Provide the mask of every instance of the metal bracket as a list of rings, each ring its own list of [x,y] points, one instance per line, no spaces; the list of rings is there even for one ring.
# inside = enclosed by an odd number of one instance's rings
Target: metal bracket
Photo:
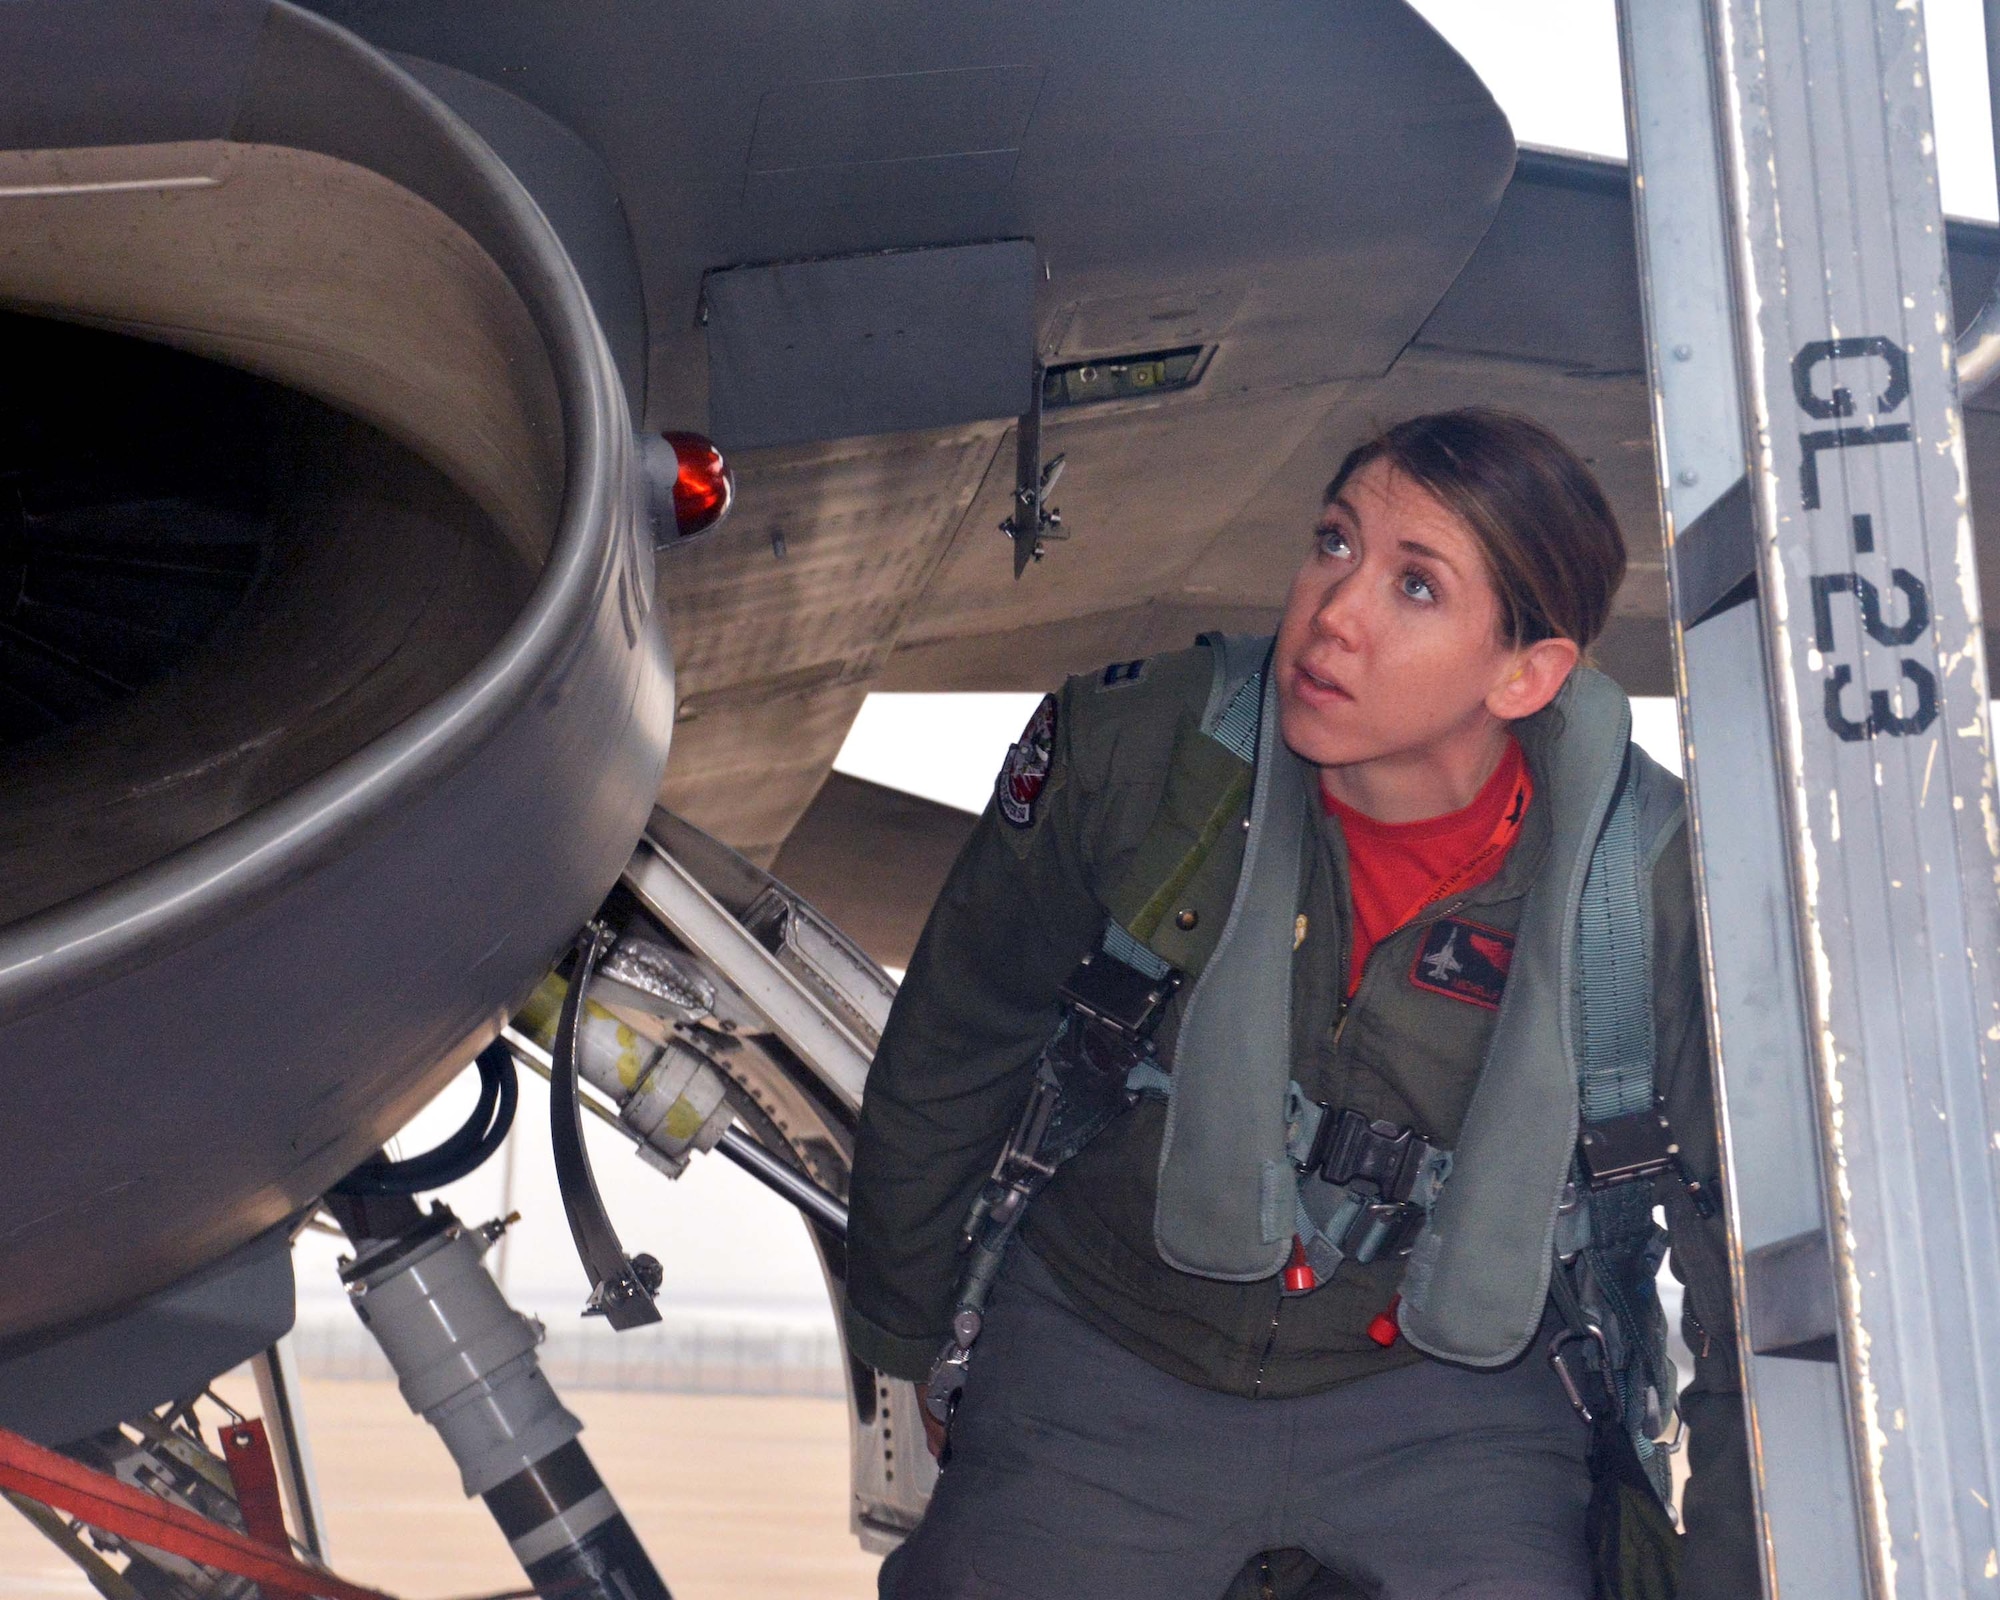
[[[1041,461],[1041,436],[1043,369],[1038,363],[1034,369],[1030,408],[1017,422],[1017,475],[1012,514],[998,526],[1014,543],[1014,576],[1018,581],[1029,563],[1043,559],[1046,539],[1065,539],[1060,512],[1047,504],[1048,497],[1061,475],[1066,458],[1060,453],[1045,465]]]
[[[300,1381],[290,1333],[250,1361],[264,1422],[270,1438],[275,1464],[300,1543],[315,1560],[323,1564],[329,1560],[326,1537],[326,1518],[300,1404]]]
[[[615,1330],[623,1331],[662,1320],[654,1300],[664,1274],[657,1260],[649,1255],[626,1256],[603,1205],[583,1143],[579,1098],[578,1035],[587,985],[611,940],[610,931],[594,921],[579,936],[575,966],[560,1015],[551,1067],[551,1125],[554,1165],[571,1233],[592,1288],[585,1315],[602,1315]]]

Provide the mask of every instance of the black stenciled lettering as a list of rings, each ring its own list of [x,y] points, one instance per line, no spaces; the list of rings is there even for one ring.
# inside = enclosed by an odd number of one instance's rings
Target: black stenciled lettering
[[[1810,581],[1816,645],[1822,652],[1832,652],[1837,644],[1833,622],[1831,596],[1842,591],[1856,595],[1864,631],[1878,643],[1894,646],[1906,645],[1919,636],[1929,623],[1927,590],[1921,581],[1905,569],[1897,568],[1891,572],[1892,586],[1903,595],[1906,613],[1904,621],[1891,627],[1885,620],[1880,592],[1871,581],[1853,572],[1814,575]]]
[[[1853,546],[1857,554],[1873,553],[1874,548],[1874,535],[1871,515],[1864,513],[1854,514],[1851,521]]]
[[[1857,413],[1853,391],[1835,382],[1824,397],[1814,388],[1815,371],[1821,364],[1842,360],[1879,359],[1887,368],[1887,383],[1872,399],[1871,410],[1878,415],[1898,410],[1910,395],[1908,354],[1894,341],[1880,334],[1811,341],[1800,348],[1792,364],[1793,389],[1800,408],[1809,416],[1822,420],[1848,419]],[[1800,491],[1803,509],[1813,510],[1822,505],[1818,458],[1822,451],[1909,442],[1912,436],[1907,422],[1814,430],[1801,433]],[[1856,525],[1857,543],[1864,531]],[[1872,546],[1872,527],[1867,533]]]
[[[1847,718],[1842,711],[1842,696],[1845,689],[1852,681],[1853,674],[1850,666],[1843,664],[1836,667],[1825,681],[1824,702],[1825,719],[1830,729],[1844,742],[1858,742],[1871,735],[1867,723]]]
[[[1868,427],[1838,428],[1802,433],[1799,438],[1803,454],[1800,469],[1802,509],[1815,510],[1822,505],[1817,455],[1823,451],[1895,443],[1908,443],[1912,436],[1909,423],[1897,423]]]
[[[1791,367],[1796,401],[1809,416],[1824,420],[1855,416],[1854,396],[1846,387],[1835,384],[1825,398],[1816,393],[1813,383],[1814,369],[1823,362],[1880,358],[1890,370],[1887,386],[1878,394],[1871,409],[1878,414],[1896,411],[1909,394],[1909,369],[1907,353],[1894,341],[1880,334],[1809,342],[1800,349]]]
[[[1835,667],[1825,681],[1824,717],[1831,730],[1844,742],[1855,742],[1880,735],[1911,736],[1925,731],[1936,719],[1938,713],[1936,679],[1922,664],[1905,658],[1898,662],[1900,676],[1915,688],[1916,707],[1907,714],[1900,714],[1888,690],[1870,690],[1868,714],[1865,722],[1846,717],[1842,704],[1844,691],[1853,681],[1852,667],[1844,664]]]
[[[1904,659],[1899,662],[1900,674],[1916,688],[1917,708],[1906,717],[1895,714],[1888,690],[1871,691],[1869,727],[1871,734],[1884,733],[1896,736],[1908,736],[1921,733],[1935,721],[1937,716],[1936,680],[1927,668],[1912,660]]]

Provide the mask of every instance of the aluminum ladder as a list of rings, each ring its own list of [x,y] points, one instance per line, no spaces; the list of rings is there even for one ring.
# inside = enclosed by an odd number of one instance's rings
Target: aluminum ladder
[[[1618,0],[1647,340],[1713,1049],[1722,1111],[1737,1307],[1768,1595],[1833,1600],[2000,1595],[2000,1006],[2000,819],[1987,723],[1987,683],[1921,10],[1915,0]]]

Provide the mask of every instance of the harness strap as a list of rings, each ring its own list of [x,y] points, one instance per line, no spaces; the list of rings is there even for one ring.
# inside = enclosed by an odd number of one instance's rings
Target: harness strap
[[[1591,859],[1581,897],[1577,934],[1580,968],[1585,977],[1578,998],[1581,1117],[1585,1123],[1599,1123],[1652,1107],[1655,1052],[1649,904],[1640,859],[1637,788],[1629,754],[1622,786]]]
[[[1625,1432],[1647,1477],[1664,1496],[1668,1475],[1666,1457],[1653,1437],[1672,1401],[1673,1378],[1655,1329],[1662,1315],[1649,1281],[1662,1256],[1661,1240],[1652,1216],[1652,1185],[1640,1178],[1591,1187],[1580,1161],[1556,1218],[1556,1262],[1550,1293],[1567,1327],[1550,1356],[1579,1410],[1588,1413],[1571,1373],[1573,1363],[1599,1374],[1613,1405],[1613,1421]],[[1636,760],[1628,751],[1621,786],[1593,853],[1582,891],[1576,937],[1581,982],[1576,997],[1580,1120],[1585,1130],[1653,1113],[1655,1100],[1655,1032],[1651,962],[1650,852],[1644,837]]]

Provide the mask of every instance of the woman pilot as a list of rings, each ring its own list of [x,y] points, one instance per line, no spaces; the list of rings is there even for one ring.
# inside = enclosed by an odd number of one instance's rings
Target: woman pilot
[[[1226,640],[1072,679],[1036,712],[939,900],[903,984],[869,1079],[854,1170],[845,1329],[859,1359],[924,1384],[949,1428],[947,1464],[923,1524],[882,1567],[883,1596],[1217,1600],[1259,1552],[1305,1552],[1337,1591],[1395,1600],[1580,1600],[1678,1581],[1683,1600],[1755,1595],[1757,1579],[1688,856],[1678,783],[1630,746],[1626,697],[1581,659],[1603,627],[1627,561],[1614,517],[1588,468],[1547,429],[1503,412],[1464,410],[1405,421],[1351,452],[1331,482],[1273,641]],[[1695,1366],[1677,1402],[1690,1442],[1685,1551],[1660,1512],[1676,1386],[1652,1281],[1665,1246],[1654,1208],[1664,1206]],[[1031,1091],[1060,1109],[1030,1129]]]

